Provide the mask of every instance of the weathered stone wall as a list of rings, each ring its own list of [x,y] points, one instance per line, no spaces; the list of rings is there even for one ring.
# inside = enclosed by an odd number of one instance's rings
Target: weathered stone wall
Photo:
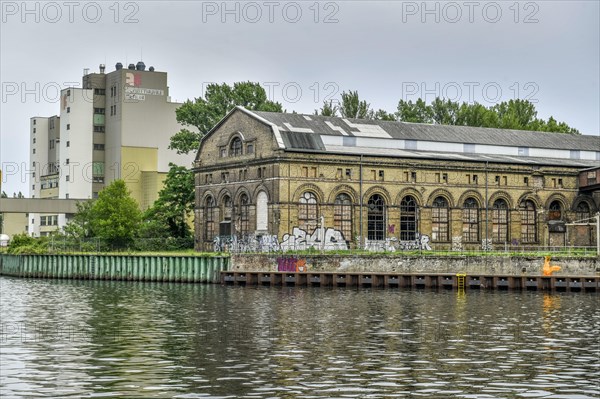
[[[398,273],[454,273],[463,272],[469,275],[479,274],[494,275],[517,275],[526,274],[530,275],[541,274],[544,263],[544,257],[519,257],[427,256],[350,256],[328,255],[295,256],[279,254],[273,255],[244,254],[232,256],[230,271],[266,271],[333,272],[347,272]],[[562,257],[551,260],[551,265],[561,266],[561,270],[553,275],[586,276],[600,275],[600,263],[597,258]]]
[[[235,235],[240,242],[257,237],[275,236],[279,244],[294,236],[294,243],[305,241],[307,248],[321,249],[316,243],[315,227],[330,228],[343,233],[343,246],[366,248],[375,236],[385,246],[386,240],[412,242],[416,235],[427,236],[433,249],[442,250],[453,248],[475,250],[490,246],[496,249],[524,246],[595,246],[596,234],[592,226],[568,227],[564,224],[589,216],[597,211],[597,199],[578,190],[579,166],[516,163],[512,164],[463,160],[444,161],[429,159],[326,153],[305,153],[280,150],[270,127],[240,111],[236,111],[203,140],[196,162],[196,250],[214,250],[214,237]],[[383,201],[383,220],[376,234],[369,234],[369,200],[376,195]],[[268,197],[268,226],[259,230],[257,226],[258,196],[263,191]],[[301,197],[310,193],[317,203],[309,211],[300,205]],[[343,210],[335,201],[341,193],[350,197],[351,205]],[[402,209],[402,200],[412,197],[416,205],[414,213]],[[231,143],[238,138],[243,141],[242,154],[231,153]],[[220,231],[221,222],[232,224],[230,234]],[[588,205],[584,216],[576,210],[582,202]],[[473,201],[475,212],[465,212],[465,205]],[[528,201],[534,205],[529,214],[522,210]],[[507,211],[494,211],[494,204],[506,206]],[[247,198],[249,202],[242,206],[241,198]],[[332,244],[332,249],[346,249]]]

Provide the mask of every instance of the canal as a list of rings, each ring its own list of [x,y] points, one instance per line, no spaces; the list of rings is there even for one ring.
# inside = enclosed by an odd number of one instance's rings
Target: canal
[[[197,398],[386,398],[390,397],[469,398],[600,398],[600,297],[596,294],[549,294],[540,292],[452,291],[303,288],[234,287],[165,283],[140,283],[109,281],[31,280],[0,277],[0,398],[40,397]]]

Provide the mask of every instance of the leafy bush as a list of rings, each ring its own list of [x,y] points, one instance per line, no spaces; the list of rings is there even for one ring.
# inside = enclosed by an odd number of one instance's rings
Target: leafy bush
[[[10,254],[44,254],[48,252],[48,240],[46,237],[34,238],[27,235],[28,234],[18,234],[12,237],[7,252]]]

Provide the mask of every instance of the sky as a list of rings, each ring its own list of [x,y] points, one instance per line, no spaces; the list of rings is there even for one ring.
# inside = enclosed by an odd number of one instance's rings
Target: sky
[[[117,62],[128,64],[140,61],[168,74],[171,99],[180,102],[202,96],[207,83],[261,82],[271,100],[281,102],[286,110],[312,114],[326,100],[339,98],[342,91],[354,90],[374,108],[394,112],[400,99],[430,101],[438,96],[461,102],[478,102],[486,106],[519,97],[534,102],[541,118],[555,117],[586,134],[600,134],[600,1],[314,1],[87,1],[27,2],[2,0],[0,34],[0,169],[17,171],[3,174],[2,191],[28,193],[29,119],[33,116],[51,116],[59,113],[58,89],[80,86],[84,68],[96,73],[101,63],[109,73]]]

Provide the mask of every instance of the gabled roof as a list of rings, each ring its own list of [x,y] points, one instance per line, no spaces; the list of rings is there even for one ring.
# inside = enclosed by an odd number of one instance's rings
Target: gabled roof
[[[294,133],[314,133],[320,135],[325,135],[406,140],[411,140],[473,144],[500,146],[541,148],[550,149],[593,151],[600,151],[600,136],[564,134],[517,130],[461,126],[440,125],[374,120],[349,119],[338,117],[330,117],[296,114],[249,111],[276,126],[285,138],[285,132]]]
[[[211,131],[206,134],[201,143],[214,132],[235,112],[242,112],[266,125],[271,129],[279,148],[286,151],[375,156],[416,159],[428,159],[538,165],[552,165],[582,168],[596,167],[600,165],[597,155],[595,160],[588,157],[590,152],[600,152],[600,136],[578,135],[459,126],[436,125],[374,120],[366,120],[296,114],[253,111],[238,106],[228,113]],[[541,149],[543,155],[532,156],[516,154],[516,147]],[[569,150],[588,152],[587,159],[569,158]],[[482,150],[465,152],[461,144],[484,146]],[[414,146],[406,145],[411,141],[425,143],[418,149]],[[553,150],[561,150],[562,155],[553,156]],[[446,148],[454,145],[454,150]]]

